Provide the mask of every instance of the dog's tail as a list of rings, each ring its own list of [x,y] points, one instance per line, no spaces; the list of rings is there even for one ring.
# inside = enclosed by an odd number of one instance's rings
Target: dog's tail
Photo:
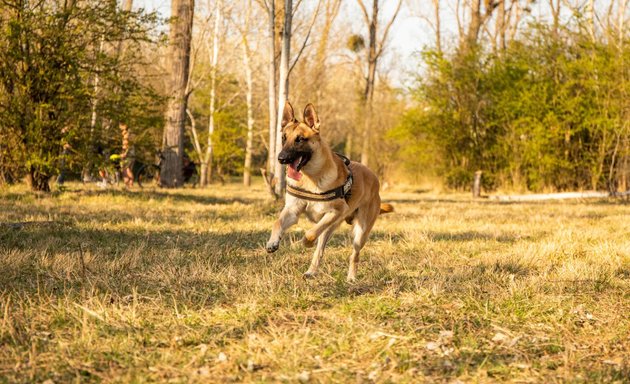
[[[389,213],[394,211],[394,206],[388,203],[382,203],[380,206],[380,214]]]

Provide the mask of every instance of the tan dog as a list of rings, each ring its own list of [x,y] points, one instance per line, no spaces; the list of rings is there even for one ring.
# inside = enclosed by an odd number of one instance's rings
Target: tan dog
[[[362,164],[350,161],[340,155],[336,155],[320,136],[320,121],[312,104],[305,106],[303,123],[296,120],[291,104],[287,101],[284,106],[282,123],[283,131],[283,147],[278,156],[280,163],[287,164],[287,190],[284,207],[273,227],[266,249],[270,254],[278,249],[281,238],[287,229],[297,223],[299,215],[304,213],[315,225],[305,233],[303,242],[306,247],[312,247],[317,239],[317,247],[305,277],[314,277],[318,272],[319,265],[327,242],[334,231],[344,220],[353,226],[353,252],[350,258],[347,280],[351,282],[355,280],[360,253],[379,214],[394,211],[391,204],[381,204],[379,192],[379,182],[375,174]]]

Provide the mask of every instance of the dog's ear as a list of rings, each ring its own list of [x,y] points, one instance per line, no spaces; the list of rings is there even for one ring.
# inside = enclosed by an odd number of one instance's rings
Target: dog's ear
[[[295,121],[294,110],[290,102],[287,100],[284,105],[283,114],[281,123],[283,127]]]
[[[311,128],[316,132],[319,133],[320,121],[314,106],[312,105],[314,104],[308,103],[304,110],[304,122]]]

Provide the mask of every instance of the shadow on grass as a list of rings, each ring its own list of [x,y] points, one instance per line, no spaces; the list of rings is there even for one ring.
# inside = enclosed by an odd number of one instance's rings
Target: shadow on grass
[[[48,198],[53,199],[66,195],[85,196],[94,196],[123,197],[131,200],[142,201],[156,200],[161,202],[164,201],[170,201],[174,203],[179,203],[184,202],[210,205],[217,204],[232,204],[236,203],[247,204],[253,204],[261,201],[261,199],[253,198],[206,196],[183,192],[186,190],[177,190],[177,193],[170,193],[147,189],[141,190],[110,189],[94,190],[71,189],[60,191],[55,191],[49,194],[43,193],[27,192],[19,193],[13,192],[0,194],[1,199],[7,201],[27,201],[33,199],[44,199]]]
[[[327,248],[336,247],[346,247],[349,253],[352,251],[352,240],[353,238],[351,226],[343,225],[337,229],[333,235],[329,240],[327,244]],[[407,241],[404,234],[396,232],[375,231],[371,232],[365,246],[366,247],[375,242],[385,242],[393,244],[399,244]]]
[[[480,240],[485,241],[496,241],[502,243],[513,243],[524,238],[519,235],[507,234],[496,235],[475,231],[453,232],[438,232],[428,231],[427,236],[430,240],[442,242],[444,241],[451,242],[461,242],[476,241]]]
[[[19,228],[5,227],[0,228],[0,292],[33,293],[43,289],[55,295],[62,295],[66,290],[79,289],[87,284],[121,297],[131,294],[136,289],[150,295],[170,293],[185,301],[194,297],[195,302],[204,297],[211,297],[215,300],[225,299],[229,291],[222,279],[222,271],[230,270],[242,272],[250,263],[257,262],[257,256],[265,253],[263,247],[269,231],[249,231],[233,230],[226,233],[208,232],[204,233],[176,230],[124,230],[81,228],[72,223],[53,222],[44,224],[26,225]]]
[[[103,190],[80,191],[79,194],[86,196],[122,196],[129,199],[144,201],[152,200],[163,201],[171,201],[175,203],[184,202],[210,205],[217,204],[232,204],[236,203],[247,204],[252,204],[260,201],[261,199],[236,197],[227,197],[205,196],[187,193],[183,193],[180,189],[177,194],[157,191],[143,190],[125,190],[107,189]]]
[[[176,201],[161,206],[159,212],[153,210],[150,206],[128,202],[118,205],[114,202],[110,202],[107,209],[96,209],[89,204],[79,208],[81,202],[66,201],[61,205],[50,208],[47,204],[29,203],[29,200],[22,200],[17,208],[10,200],[0,201],[0,209],[4,216],[0,225],[11,225],[16,222],[45,220],[50,221],[69,222],[100,225],[104,223],[110,224],[131,223],[139,220],[160,223],[175,224],[191,220],[203,222],[219,220],[236,220],[242,216],[243,212],[238,209],[225,210],[184,208],[185,217],[182,213],[181,205]],[[255,210],[267,212],[276,208],[270,204],[261,202],[257,204],[241,199],[227,199],[188,195],[184,199],[200,198],[197,201],[206,205],[242,203],[250,206],[249,211]],[[109,196],[123,196],[133,199],[142,199],[141,193],[117,192]],[[165,202],[170,194],[158,194]],[[181,195],[171,195],[175,197],[181,197]],[[147,202],[150,197],[146,197]]]

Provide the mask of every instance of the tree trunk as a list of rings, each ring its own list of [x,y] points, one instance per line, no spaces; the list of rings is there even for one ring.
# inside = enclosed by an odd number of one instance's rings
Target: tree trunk
[[[561,4],[561,0],[549,0],[549,7],[550,5],[553,21],[553,27],[552,32],[553,30],[554,37],[557,37],[559,33],[560,24]]]
[[[510,22],[506,27],[506,29],[509,33],[507,37],[507,41],[514,41],[521,19],[523,15],[522,8],[519,2],[515,1],[516,2],[512,2],[509,12],[508,21]],[[509,25],[511,22],[511,26]]]
[[[253,104],[252,100],[253,92],[253,83],[251,63],[250,57],[251,53],[247,37],[248,29],[250,18],[250,10],[251,4],[248,4],[248,6],[245,24],[246,26],[242,34],[243,54],[243,59],[245,71],[246,85],[247,122],[247,134],[245,158],[244,166],[243,183],[246,187],[251,185],[251,169],[253,145],[253,137],[254,133]]]
[[[268,12],[269,24],[269,55],[268,72],[269,82],[268,87],[269,109],[269,149],[267,166],[268,172],[273,173],[275,168],[276,160],[276,153],[275,149],[276,139],[277,112],[276,105],[276,63],[275,58],[276,54],[275,41],[275,0],[270,0]]]
[[[100,78],[97,66],[97,70],[94,75],[93,82],[93,95],[91,108],[89,136],[88,137],[90,148],[94,154],[96,151],[96,144],[97,140],[95,136],[96,134],[96,127],[98,120],[98,110],[100,87],[99,89]],[[94,165],[91,159],[84,165],[82,172],[82,182],[91,181],[91,174]],[[102,35],[100,39],[99,47],[97,51],[97,56],[103,50],[104,36]]]
[[[622,124],[621,129],[623,133],[622,148],[622,153],[619,166],[618,179],[619,190],[623,192],[628,191],[629,185],[628,178],[630,174],[630,125],[628,116],[629,110],[627,102],[628,98],[626,85],[622,85],[622,96],[620,99],[625,106],[622,110],[621,117]],[[618,6],[618,29],[619,27],[618,44],[619,54],[621,62],[621,68],[626,68],[624,52],[625,47],[624,40],[624,34],[626,31],[624,25],[628,0],[620,0]],[[621,77],[627,85],[627,77],[622,73]]]
[[[132,11],[133,5],[133,0],[123,0],[122,8],[123,12],[128,13]],[[121,57],[124,52],[126,48],[126,43],[122,40],[121,40],[118,45],[117,50],[116,57]]]
[[[222,13],[221,15],[222,5],[223,5],[221,0],[217,0],[215,8],[215,19],[213,37],[213,47],[210,59],[211,71],[210,75],[211,79],[210,91],[209,110],[208,138],[204,162],[206,165],[206,173],[200,177],[200,186],[203,187],[209,184],[212,180],[213,158],[213,136],[215,129],[215,124],[214,115],[216,111],[215,102],[216,104],[216,80],[219,49],[219,36]]]
[[[592,42],[595,42],[595,27],[596,29],[595,22],[596,16],[595,9],[594,0],[589,0],[587,5],[588,23],[587,29]]]
[[[289,92],[289,62],[291,42],[292,24],[292,0],[285,0],[284,19],[284,23],[282,37],[282,47],[280,64],[280,68],[278,100],[278,111],[276,129],[276,141],[275,146],[278,151],[282,146],[282,128],[281,124],[284,105],[288,98]],[[284,166],[274,159],[275,167],[275,173],[277,180],[275,187],[275,191],[278,196],[283,196],[286,183],[286,178]]]
[[[196,120],[188,108],[186,111],[190,121],[190,130],[192,138],[192,143],[201,165],[203,169],[200,169],[199,178],[199,184],[207,182],[207,162],[205,162],[204,154],[202,150],[196,128]]]
[[[201,161],[200,168],[200,175],[199,184],[202,185],[207,185],[208,183],[208,163],[204,161]]]
[[[174,20],[171,26],[169,51],[170,63],[170,98],[165,118],[166,122],[165,127],[164,143],[162,164],[160,172],[160,183],[162,187],[172,188],[183,186],[183,177],[182,173],[184,148],[184,132],[186,117],[187,96],[186,91],[188,81],[194,6],[194,0],[172,0],[172,13]]]
[[[470,22],[466,36],[465,43],[465,48],[469,49],[473,47],[477,43],[479,34],[483,23],[482,21],[481,6],[481,0],[471,0],[470,4],[471,8],[470,13]]]
[[[496,33],[498,34],[498,46],[502,54],[506,50],[507,46],[506,39],[506,33],[508,25],[506,22],[506,12],[505,1],[501,1],[498,7],[499,7],[496,24],[496,29],[497,29]]]
[[[483,13],[482,10],[482,0],[471,0],[470,5],[470,21],[466,35],[464,42],[463,40],[464,46],[460,48],[464,53],[477,46],[479,39],[479,35],[483,26],[490,17],[495,8],[502,4],[506,0],[498,0],[494,2],[488,0],[484,0],[484,4],[485,8]]]
[[[473,198],[479,198],[481,195],[481,181],[482,171],[479,170],[474,173],[474,178],[472,190]]]
[[[442,53],[442,48],[441,27],[440,4],[440,0],[431,0],[433,1],[434,9],[435,24],[436,44],[436,48],[438,53]]]
[[[379,0],[373,0],[372,14],[369,26],[369,32],[368,55],[367,59],[368,63],[368,68],[366,80],[366,84],[363,97],[364,99],[364,117],[365,119],[361,137],[361,163],[367,166],[369,162],[369,145],[372,115],[372,101],[373,97],[376,71],[377,57],[376,40],[377,36],[376,33],[378,24]]]
[[[372,7],[372,13],[370,16],[362,0],[357,1],[363,13],[365,22],[368,26],[369,36],[367,59],[368,64],[365,89],[363,97],[364,107],[364,126],[361,135],[361,163],[368,166],[371,130],[372,130],[372,107],[377,65],[377,61],[383,50],[387,40],[388,33],[401,8],[402,0],[399,1],[393,15],[383,30],[383,34],[377,43],[377,37],[379,6],[379,0],[373,0]]]
[[[628,176],[630,173],[630,165],[628,159],[629,159],[628,152],[630,148],[629,147],[627,138],[625,138],[625,142],[623,146],[624,148],[624,154],[620,163],[619,171],[618,184],[618,190],[624,192],[628,191]]]

